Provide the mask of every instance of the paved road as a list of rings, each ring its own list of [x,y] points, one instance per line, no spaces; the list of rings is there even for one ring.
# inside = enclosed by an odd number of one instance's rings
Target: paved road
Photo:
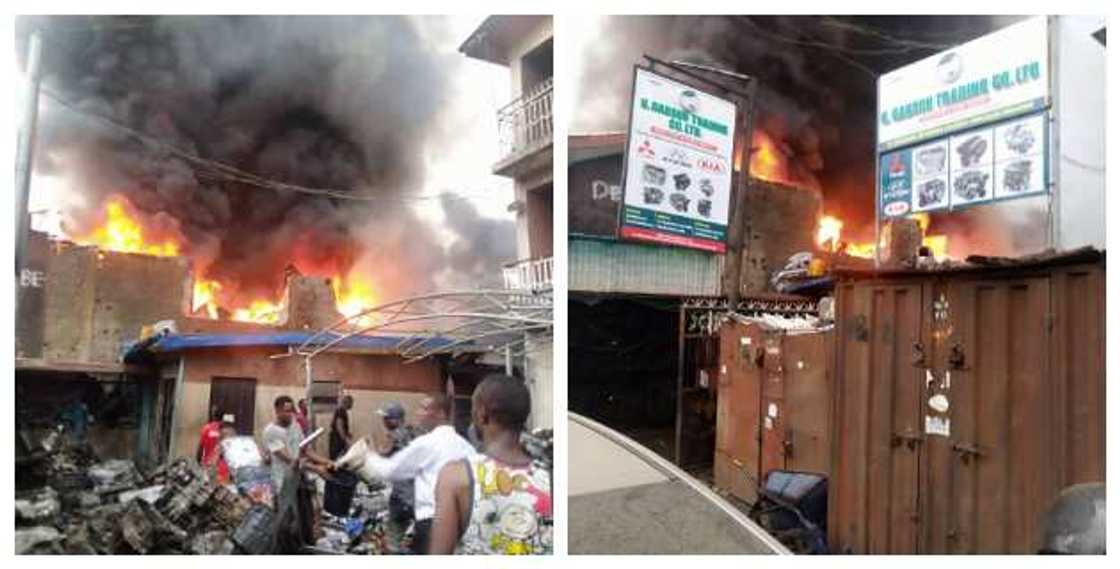
[[[731,505],[703,485],[650,451],[608,428],[585,418],[569,414],[569,554],[758,554],[789,553],[778,542]]]

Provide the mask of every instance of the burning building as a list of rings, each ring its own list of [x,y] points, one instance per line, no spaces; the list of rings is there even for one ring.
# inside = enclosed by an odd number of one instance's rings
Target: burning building
[[[307,378],[303,360],[290,352],[319,330],[343,319],[331,280],[291,274],[275,313],[262,322],[216,319],[196,309],[191,297],[196,285],[183,259],[112,251],[53,240],[35,232],[30,243],[31,257],[17,327],[17,392],[21,402],[18,424],[34,438],[55,426],[55,411],[73,403],[85,404],[95,417],[89,435],[95,450],[107,457],[131,458],[158,463],[173,457],[193,455],[197,434],[214,406],[233,416],[242,434],[259,433],[272,418],[271,403],[281,393],[300,399],[305,395]],[[424,394],[442,390],[449,375],[448,361],[431,359],[406,365],[397,350],[400,337],[359,335],[315,359],[313,392],[323,395],[318,409],[328,409],[342,391],[354,396],[357,408],[371,410],[388,400],[397,400],[412,410]],[[373,413],[355,413],[355,432],[371,430]]]
[[[190,440],[212,403],[232,400],[241,430],[253,431],[269,419],[271,400],[278,392],[303,393],[304,375],[292,359],[273,358],[315,331],[391,299],[443,287],[479,287],[501,282],[496,266],[513,256],[513,222],[486,217],[459,193],[420,194],[430,171],[424,157],[465,110],[448,95],[464,60],[435,46],[453,39],[438,18],[134,17],[21,17],[17,23],[20,39],[35,29],[43,40],[41,110],[34,157],[33,193],[51,187],[48,211],[35,211],[27,260],[20,269],[17,381],[29,420],[49,426],[54,416],[29,403],[37,397],[45,406],[97,399],[120,390],[135,455],[157,460],[189,453]],[[431,361],[405,367],[385,341],[356,340],[345,355],[326,355],[322,380],[356,392],[360,406],[397,396],[409,407],[421,392],[442,389],[448,370]],[[133,454],[131,443],[95,445],[109,453]],[[46,376],[82,387],[54,391]],[[417,206],[434,203],[435,218]]]
[[[720,488],[754,503],[774,470],[811,470],[817,482],[817,543],[836,553],[1024,553],[1038,550],[1042,513],[1065,486],[1103,481],[1104,297],[1104,129],[1092,122],[1103,113],[1103,18],[1034,18],[968,45],[956,45],[999,26],[985,17],[956,28],[966,36],[945,44],[929,40],[926,58],[869,45],[891,41],[898,18],[685,17],[615,18],[598,25],[586,50],[582,90],[573,131],[623,128],[631,66],[645,53],[665,60],[661,67],[749,74],[760,82],[751,141],[735,163],[739,172],[749,163],[750,184],[740,184],[744,234],[741,272],[728,271],[734,255],[621,241],[617,236],[624,177],[618,157],[627,135],[576,135],[570,139],[570,394],[573,410],[603,421],[705,478],[712,474]],[[896,115],[875,113],[876,76],[897,66],[947,62],[925,88],[935,93],[962,73],[951,55],[969,49],[1007,52],[1016,41],[1030,47],[1032,61],[1018,79],[1043,93],[1033,104],[982,116],[968,125],[920,132],[894,146],[877,145],[875,125]],[[1038,63],[1065,60],[1080,67],[1054,65],[1046,74],[1032,74]],[[1049,129],[1057,134],[1031,156],[1022,157]],[[879,207],[892,189],[902,194],[893,210]],[[696,76],[693,89],[721,87]],[[958,103],[950,89],[945,106]]]

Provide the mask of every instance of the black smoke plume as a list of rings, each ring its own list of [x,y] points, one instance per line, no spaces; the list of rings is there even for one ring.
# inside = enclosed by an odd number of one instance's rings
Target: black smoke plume
[[[375,200],[353,201],[256,187],[225,177],[48,99],[41,117],[36,171],[64,177],[72,188],[64,213],[66,232],[79,236],[99,222],[98,213],[110,195],[124,195],[154,232],[181,236],[198,273],[227,283],[222,293],[239,298],[277,295],[289,263],[306,273],[345,274],[351,269],[367,270],[386,298],[432,289],[450,260],[434,229],[410,209],[425,177],[424,149],[438,134],[451,102],[449,82],[465,58],[458,53],[436,53],[425,33],[446,33],[437,22],[401,17],[25,17],[16,25],[21,33],[37,25],[43,32],[45,88],[83,111],[100,115],[205,159],[288,184],[330,189]],[[456,253],[491,268],[457,276],[470,283],[497,273],[493,268],[512,256],[512,247],[494,251],[457,240]],[[512,242],[512,222],[479,218],[479,223]],[[459,200],[455,207],[475,211],[472,204]]]

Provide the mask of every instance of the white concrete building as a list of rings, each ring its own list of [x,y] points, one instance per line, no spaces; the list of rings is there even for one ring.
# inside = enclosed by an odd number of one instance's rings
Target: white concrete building
[[[551,16],[489,16],[460,47],[460,51],[469,57],[508,67],[511,72],[510,102],[497,111],[501,156],[492,169],[495,174],[513,178],[515,198],[509,209],[517,214],[517,257],[502,267],[506,288],[549,294],[552,290],[553,234],[553,122],[552,111],[553,89],[553,32]],[[550,336],[528,337],[522,367],[533,398],[531,427],[552,428],[552,348]]]

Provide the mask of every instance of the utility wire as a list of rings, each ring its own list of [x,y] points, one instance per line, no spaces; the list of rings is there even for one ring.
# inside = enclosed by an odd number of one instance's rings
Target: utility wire
[[[758,24],[751,21],[749,16],[742,16],[748,20],[755,29],[771,36],[777,41],[809,47],[816,47],[831,50],[842,51],[852,55],[865,56],[897,55],[911,52],[918,48],[908,45],[880,48],[858,48],[827,41],[812,39],[806,40],[780,36],[774,32],[761,28]]]
[[[938,51],[950,49],[955,46],[948,44],[906,39],[895,37],[876,29],[826,16],[821,19],[821,23],[825,26],[843,29],[879,39],[885,42],[900,46]]]
[[[362,195],[343,190],[323,188],[313,188],[272,180],[215,160],[203,158],[193,153],[136,130],[115,120],[82,108],[46,87],[42,87],[41,92],[60,105],[72,111],[128,133],[142,142],[176,156],[193,165],[201,176],[214,180],[224,180],[271,190],[300,193],[334,199],[375,203],[395,202],[410,203],[444,198],[463,199],[491,196],[493,194],[462,194],[451,192],[436,194],[395,198]]]
[[[749,16],[741,16],[740,18],[751,26],[757,33],[770,40],[788,44],[818,48],[860,70],[872,77],[878,77],[878,72],[864,64],[844,54],[849,48],[835,44],[819,42],[808,42],[804,40],[796,39],[781,35],[770,31],[763,28],[752,20]]]

